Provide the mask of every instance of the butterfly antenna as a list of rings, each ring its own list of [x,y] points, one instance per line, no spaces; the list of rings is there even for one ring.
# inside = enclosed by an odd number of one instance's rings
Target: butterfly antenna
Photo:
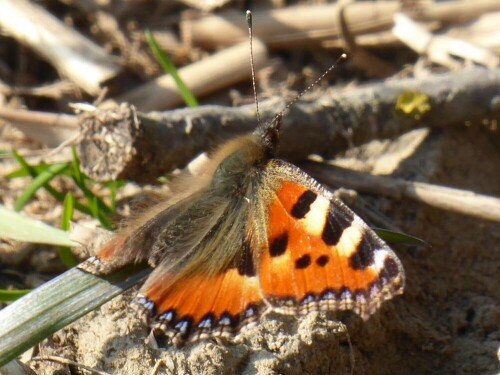
[[[281,111],[271,120],[270,124],[272,124],[280,120],[280,119],[287,110],[308,92],[312,88],[316,85],[328,74],[338,65],[341,60],[347,59],[347,54],[342,53],[332,65],[320,76],[312,83],[306,88],[296,96],[296,97],[286,104],[285,108]]]
[[[256,106],[257,122],[259,128],[262,126],[260,117],[259,104],[257,96],[256,86],[255,71],[253,53],[253,34],[252,15],[251,11],[247,9],[246,13],[246,17],[248,29],[249,36],[250,52],[250,60],[251,68],[252,82],[254,95],[254,99]]]

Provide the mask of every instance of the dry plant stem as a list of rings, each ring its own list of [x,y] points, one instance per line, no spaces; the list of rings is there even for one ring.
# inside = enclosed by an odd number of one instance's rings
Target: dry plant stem
[[[466,27],[462,25],[457,25],[448,29],[445,35],[447,35],[464,40],[487,49],[500,55],[500,29],[498,26],[500,23],[500,11],[496,12],[492,12],[484,15],[475,21],[468,23]]]
[[[79,134],[79,127],[78,120],[75,116],[62,114],[58,114],[21,110],[16,110],[5,108],[0,108],[0,119],[7,121],[18,128],[31,138],[44,144],[50,147],[55,147],[67,140]]]
[[[275,10],[253,11],[255,37],[260,39],[271,48],[287,48],[310,44],[311,40],[321,41],[339,36],[340,30],[336,22],[337,6],[333,5],[291,7]],[[210,48],[233,45],[246,39],[246,31],[243,12],[229,11],[220,15],[214,15],[198,16],[192,13],[186,13],[181,26],[182,37],[185,41]],[[345,16],[349,23],[349,29],[354,34],[359,34],[386,29],[392,24],[392,14],[400,8],[397,3],[385,1],[385,2],[370,3],[368,8],[363,4],[356,3],[347,7]]]
[[[12,86],[6,85],[0,82],[0,93],[5,95],[34,96],[50,98],[59,100],[66,95],[71,96],[79,94],[79,88],[75,84],[68,80],[59,80],[55,82],[32,87],[28,86]]]
[[[149,55],[145,49],[141,49],[134,45],[130,40],[130,34],[125,34],[121,29],[118,20],[119,16],[115,14],[105,10],[106,6],[100,6],[99,2],[84,0],[74,0],[73,4],[77,7],[90,18],[94,20],[94,27],[98,28],[100,34],[106,40],[111,43],[119,49],[121,55],[125,61],[125,65],[137,72],[138,71],[149,79],[151,69],[155,64],[154,59]],[[115,10],[118,4],[114,4],[110,8]],[[116,82],[117,89],[120,86],[119,82]],[[110,82],[111,86],[115,86],[114,82]]]
[[[86,92],[93,95],[98,94],[102,83],[114,77],[120,72],[121,68],[117,61],[103,49],[78,33],[75,29],[66,25],[39,6],[27,0],[0,0],[0,28],[6,33],[10,35],[21,43],[26,45],[51,63],[62,75],[66,76]]]
[[[340,28],[337,21],[337,4],[328,5],[291,7],[282,9],[254,11],[254,23],[255,36],[260,39],[271,48],[287,48],[301,46],[311,46],[312,41],[319,43],[340,37]],[[181,31],[184,40],[193,44],[213,48],[220,46],[226,46],[242,42],[246,37],[246,32],[243,12],[230,12],[218,15],[197,16],[192,13],[187,13],[181,25]],[[350,33],[356,36],[363,34],[387,30],[392,27],[394,14],[402,9],[398,2],[388,1],[379,1],[375,2],[354,2],[345,8],[345,20]],[[433,2],[423,3],[418,7],[418,11],[411,14],[412,18],[422,21],[461,22],[469,20],[489,11],[500,10],[500,3],[496,0],[482,0],[470,1],[463,0],[439,3]]]
[[[475,68],[456,73],[370,85],[344,92],[338,92],[312,101],[295,103],[283,117],[280,153],[287,160],[302,160],[312,153],[331,153],[340,151],[351,145],[361,144],[373,139],[396,136],[416,127],[428,126],[433,127],[475,125],[483,125],[488,121],[498,121],[500,114],[499,97],[500,69],[489,70],[481,68]],[[236,135],[254,130],[256,126],[255,106],[253,104],[237,108],[209,106],[143,115],[124,105],[118,110],[98,110],[86,113],[82,119],[83,135],[80,145],[82,167],[88,175],[97,180],[128,179],[139,181],[148,181],[175,168],[183,167],[199,153],[212,149],[222,141]],[[413,116],[396,113],[395,104],[400,96],[409,91],[416,91],[428,97],[430,107],[420,120]],[[261,114],[264,119],[269,119],[282,109],[288,101],[284,98],[261,102]]]
[[[375,77],[379,78],[383,77],[387,77],[396,73],[396,69],[392,66],[376,56],[366,49],[358,45],[355,37],[349,30],[345,17],[345,11],[350,4],[352,3],[351,0],[341,0],[337,2],[338,15],[337,13],[337,21],[340,28],[340,35],[343,42],[343,49],[350,58],[356,68],[364,72],[369,77]]]
[[[340,186],[358,191],[380,195],[398,199],[409,198],[443,210],[451,211],[485,220],[500,221],[500,198],[478,194],[466,190],[450,188],[422,182],[416,182],[385,176],[378,176],[346,169],[334,166],[311,162],[303,163],[304,168],[319,180],[331,186]]]
[[[195,96],[199,97],[236,83],[250,78],[248,59],[248,52],[249,48],[248,41],[224,50],[200,61],[179,69],[179,75]],[[137,109],[143,112],[172,108],[184,102],[178,90],[177,85],[171,75],[163,75],[116,98],[116,102],[126,102],[135,105]],[[256,68],[262,67],[267,60],[267,49],[263,43],[254,39],[254,60]]]
[[[404,43],[421,55],[426,55],[432,62],[446,66],[452,69],[457,69],[461,66],[455,57],[459,57],[492,68],[498,66],[500,62],[500,58],[495,54],[487,50],[462,40],[444,35],[435,36],[424,27],[403,14],[401,13],[395,15],[395,25],[392,32]]]

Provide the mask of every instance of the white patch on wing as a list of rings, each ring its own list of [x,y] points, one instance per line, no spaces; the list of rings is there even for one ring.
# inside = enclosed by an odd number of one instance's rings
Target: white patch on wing
[[[300,221],[305,227],[308,233],[315,236],[321,236],[323,232],[326,222],[328,215],[330,205],[330,201],[320,195],[318,195],[313,203],[311,204],[309,212]]]
[[[357,248],[361,241],[364,234],[364,227],[360,223],[361,220],[356,216],[349,227],[344,230],[342,234],[336,247],[340,255],[347,257],[353,256],[352,255],[357,252]]]
[[[389,255],[389,253],[387,249],[383,248],[384,249],[377,250],[375,251],[374,260],[374,267],[377,272],[381,272],[384,268],[384,264],[386,259]]]

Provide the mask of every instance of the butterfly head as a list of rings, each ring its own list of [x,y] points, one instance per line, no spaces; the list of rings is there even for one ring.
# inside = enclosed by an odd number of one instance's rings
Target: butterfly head
[[[278,148],[280,131],[283,112],[278,113],[272,120],[264,125],[257,128],[256,133],[260,139],[265,155],[268,159],[276,157]]]

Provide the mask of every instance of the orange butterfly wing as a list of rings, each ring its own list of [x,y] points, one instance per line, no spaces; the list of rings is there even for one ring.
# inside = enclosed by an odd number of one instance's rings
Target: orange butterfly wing
[[[264,184],[264,189],[271,189],[274,197],[269,200],[267,212],[267,227],[268,242],[261,251],[259,270],[260,286],[265,297],[277,311],[284,313],[305,313],[312,310],[353,310],[365,320],[385,301],[402,292],[404,285],[404,273],[401,263],[393,252],[366,224],[341,202],[298,168],[279,160],[271,160],[266,171],[269,182]]]
[[[139,298],[139,302],[148,309],[155,322],[152,327],[158,328],[175,344],[182,344],[185,340],[194,341],[213,336],[231,336],[245,327],[257,322],[264,308],[263,300],[259,285],[259,281],[255,273],[252,260],[246,256],[237,267],[227,269],[219,274],[212,276],[201,274],[195,274],[176,279],[165,274],[159,278],[152,277],[153,282],[147,282],[141,290],[142,294]],[[250,256],[249,248],[240,250]]]

